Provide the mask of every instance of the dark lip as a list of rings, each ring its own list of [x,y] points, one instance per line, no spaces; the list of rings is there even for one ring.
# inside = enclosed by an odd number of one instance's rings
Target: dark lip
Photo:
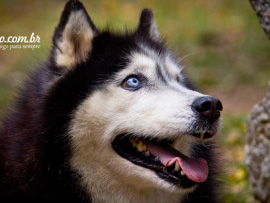
[[[181,176],[178,172],[173,169],[173,165],[172,167],[164,167],[162,163],[158,160],[153,157],[149,156],[146,156],[144,152],[140,152],[133,147],[130,142],[130,138],[134,138],[135,137],[136,139],[145,140],[161,144],[170,144],[174,141],[172,140],[168,140],[166,139],[159,141],[155,139],[149,139],[138,136],[127,134],[124,133],[119,135],[113,140],[112,145],[113,149],[122,157],[128,160],[134,164],[137,165],[153,170],[160,178],[165,180],[177,186],[178,187],[185,189],[190,188],[196,185],[197,185],[197,183],[189,179],[185,176]]]
[[[204,119],[200,117],[198,117],[195,122],[192,122],[189,128],[190,130],[187,131],[186,134],[192,135],[196,137],[200,138],[200,133],[203,132],[207,133],[204,137],[207,139],[214,137],[214,135],[216,135],[220,127],[220,119],[214,120],[216,121],[211,122],[208,120]]]

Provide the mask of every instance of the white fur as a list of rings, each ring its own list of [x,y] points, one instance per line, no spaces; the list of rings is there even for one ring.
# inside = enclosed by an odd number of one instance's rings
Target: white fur
[[[107,82],[103,90],[97,90],[84,101],[78,108],[73,118],[70,130],[70,134],[72,142],[72,154],[70,162],[72,168],[80,174],[83,187],[90,193],[94,202],[165,202],[179,202],[182,196],[192,190],[183,190],[163,180],[159,177],[151,170],[134,164],[118,155],[112,148],[112,140],[121,133],[125,133],[129,132],[144,136],[148,136],[160,138],[178,138],[174,147],[188,156],[190,152],[190,146],[193,141],[189,136],[185,134],[194,119],[194,113],[190,107],[194,99],[204,95],[186,88],[175,80],[182,70],[167,56],[162,59],[154,56],[154,53],[147,55],[136,52],[130,56],[131,62],[129,66],[117,74],[113,80]],[[138,73],[143,74],[148,80],[147,86],[136,91],[129,91],[121,88],[121,81],[129,75]],[[158,79],[156,71],[157,62],[167,74],[166,84]]]

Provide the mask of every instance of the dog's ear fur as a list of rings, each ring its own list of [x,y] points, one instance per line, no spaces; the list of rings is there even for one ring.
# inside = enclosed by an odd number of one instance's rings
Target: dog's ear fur
[[[98,34],[98,30],[88,15],[86,10],[81,2],[74,0],[70,0],[65,6],[64,10],[62,13],[60,21],[57,27],[56,27],[53,39],[53,51],[52,56],[56,67],[60,69],[64,72],[73,68],[75,65],[86,61],[88,57],[92,47],[92,41],[94,37]]]
[[[155,41],[160,41],[160,35],[158,30],[157,29],[156,23],[154,19],[152,10],[150,8],[146,8],[142,10],[139,22],[137,29],[137,32],[138,34],[143,36],[148,37]]]

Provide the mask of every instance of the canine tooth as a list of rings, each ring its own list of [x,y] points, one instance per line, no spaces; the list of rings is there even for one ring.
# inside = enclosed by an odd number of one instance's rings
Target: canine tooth
[[[159,156],[156,156],[155,159],[158,160],[159,160]],[[167,168],[167,165],[166,166]]]
[[[175,171],[179,171],[180,170],[180,166],[178,162],[176,160],[175,165],[174,171],[175,169]]]
[[[204,134],[206,133],[202,132],[200,134],[200,140],[203,140],[204,136]]]
[[[181,172],[181,176],[184,176],[185,174],[182,170]]]
[[[146,147],[141,140],[137,146],[138,151],[143,152],[141,151],[146,151]]]

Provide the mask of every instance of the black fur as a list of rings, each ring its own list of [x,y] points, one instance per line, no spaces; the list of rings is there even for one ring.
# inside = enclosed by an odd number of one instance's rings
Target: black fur
[[[122,34],[114,34],[108,31],[99,32],[88,15],[87,16],[88,23],[96,35],[93,40],[92,44],[92,48],[87,61],[76,65],[76,67],[64,74],[63,67],[57,67],[54,58],[55,50],[58,49],[57,43],[66,24],[71,11],[81,9],[87,14],[82,4],[77,1],[69,1],[66,5],[61,17],[60,23],[57,27],[53,39],[53,47],[49,60],[34,73],[15,103],[13,111],[8,114],[3,121],[2,129],[0,131],[0,202],[87,202],[91,202],[91,199],[79,185],[77,182],[78,178],[76,173],[69,168],[68,161],[70,153],[69,146],[70,142],[66,134],[72,114],[80,102],[82,101],[96,89],[102,87],[102,82],[113,78],[113,75],[125,67],[129,62],[126,57],[133,50],[139,50],[138,43],[146,43],[155,50],[162,50],[166,49],[162,42],[152,38],[149,33],[149,22],[152,18],[152,14],[148,9],[144,10],[139,27],[137,32]],[[212,151],[211,147],[198,147],[200,155],[204,153],[203,158],[207,159],[210,166],[210,177],[208,181],[202,184],[196,189],[195,193],[187,195],[186,202],[196,202],[200,201],[211,202],[217,202],[215,190],[216,186],[213,175],[214,175],[215,161],[212,157]],[[53,83],[51,82],[57,77],[62,77]],[[141,28],[146,26],[146,31]]]

